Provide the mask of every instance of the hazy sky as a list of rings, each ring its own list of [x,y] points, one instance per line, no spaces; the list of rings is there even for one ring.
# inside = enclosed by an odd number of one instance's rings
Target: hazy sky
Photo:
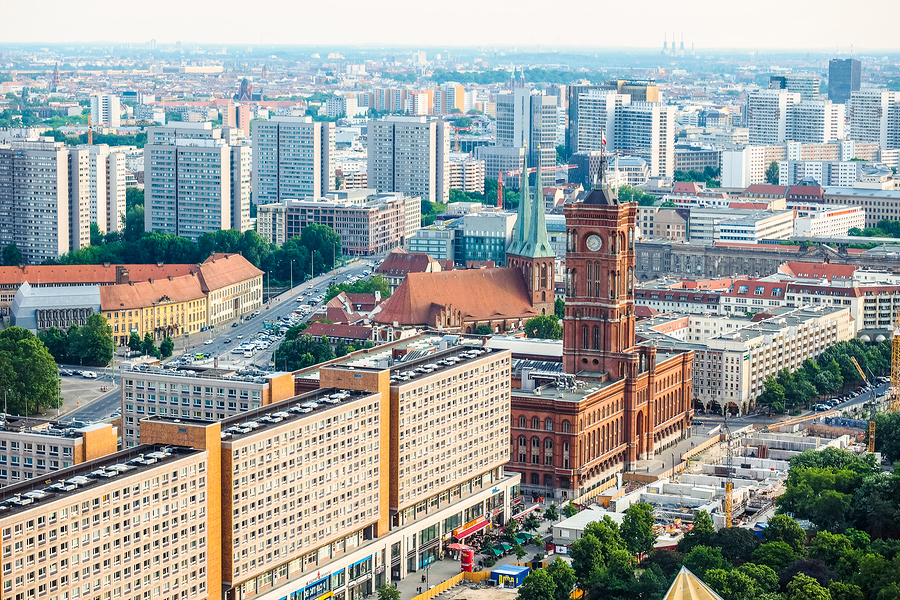
[[[384,44],[394,46],[478,46],[543,44],[545,49],[557,46],[625,46],[645,48],[661,47],[664,35],[684,35],[686,48],[693,42],[697,48],[775,48],[804,50],[863,49],[900,49],[896,26],[900,12],[900,1],[848,2],[844,0],[747,0],[743,2],[710,2],[706,0],[645,0],[641,1],[567,0],[548,2],[544,0],[457,0],[453,2],[368,1],[274,0],[265,3],[242,0],[160,0],[99,3],[94,0],[0,0],[0,15],[5,24],[0,42],[81,42],[102,41],[142,43],[154,38],[159,42],[311,44]]]

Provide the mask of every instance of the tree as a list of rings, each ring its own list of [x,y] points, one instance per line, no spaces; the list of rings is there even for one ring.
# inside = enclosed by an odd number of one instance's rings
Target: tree
[[[143,206],[145,195],[144,190],[134,187],[128,187],[126,190],[126,212],[139,205]]]
[[[517,600],[556,600],[556,585],[547,570],[543,569],[537,569],[528,574],[519,588]]]
[[[174,343],[171,337],[166,336],[161,342],[159,348],[160,354],[162,358],[167,358],[173,355],[174,349]]]
[[[342,292],[349,293],[372,294],[379,293],[382,299],[389,298],[391,294],[389,285],[386,279],[380,275],[374,275],[366,279],[359,280],[353,284],[345,283],[341,283],[337,285],[330,285],[325,295],[325,302],[330,300]]]
[[[44,344],[28,330],[16,326],[12,326],[0,331],[0,390],[9,390],[7,397],[7,412],[15,414],[32,414],[42,408],[54,408],[58,406],[59,377],[56,363]]]
[[[753,581],[747,574],[737,570],[715,569],[709,569],[702,579],[720,595],[725,600],[755,600],[760,592]]]
[[[763,531],[764,540],[767,542],[776,542],[781,541],[787,543],[797,554],[802,554],[804,550],[806,541],[806,534],[802,528],[792,519],[786,515],[782,514],[778,514],[769,519],[766,527]]]
[[[708,512],[701,510],[694,515],[693,528],[684,535],[677,545],[679,552],[686,553],[690,552],[695,546],[702,545],[709,546],[713,545],[716,533],[711,519]]]
[[[520,543],[515,543],[512,548],[512,552],[516,555],[517,560],[522,560],[528,553]]]
[[[131,351],[136,352],[140,351],[142,343],[140,336],[136,332],[132,331],[129,337],[128,346]]]
[[[561,298],[557,298],[554,303],[554,313],[559,320],[563,319],[565,315],[565,301]]]
[[[592,578],[595,570],[605,564],[603,547],[598,539],[592,535],[583,535],[583,537],[575,541],[570,548],[569,554],[572,559],[571,565],[575,573],[578,585],[584,590],[590,590]]]
[[[144,223],[145,210],[143,204],[138,204],[131,210],[127,210],[125,215],[124,230],[124,237],[125,241],[134,242],[138,240],[144,233],[145,221]]]
[[[780,582],[782,589],[786,589],[789,583],[794,579],[796,575],[801,573],[814,579],[822,586],[826,586],[837,576],[826,566],[824,562],[818,559],[811,559],[801,558],[796,561],[784,569],[780,576]]]
[[[377,588],[377,594],[378,600],[400,600],[401,596],[400,592],[397,587],[389,584],[383,584]]]
[[[551,504],[548,508],[544,510],[544,517],[546,520],[555,521],[559,519],[559,516],[556,509],[555,505]]]
[[[80,364],[95,366],[103,366],[108,365],[115,351],[115,344],[112,334],[112,330],[105,316],[100,313],[94,313],[88,317],[83,327],[71,327],[67,335],[67,354],[70,360],[78,360]]]
[[[649,553],[654,547],[657,537],[653,530],[655,522],[652,505],[644,503],[636,503],[626,509],[621,528],[621,534],[627,548],[632,554],[637,555]]]
[[[59,330],[54,326],[49,329],[39,332],[38,335],[39,340],[44,344],[57,363],[65,363],[67,358],[68,341],[66,332]]]
[[[751,563],[744,563],[737,569],[748,576],[759,590],[764,593],[773,593],[779,591],[779,578],[777,573],[771,568],[767,566]]]
[[[580,512],[578,507],[570,503],[568,503],[562,508],[562,512],[565,517],[569,518]]]
[[[767,182],[772,185],[778,185],[779,181],[779,166],[777,161],[772,161],[766,169],[765,172],[765,178]]]
[[[558,557],[544,569],[554,582],[555,587],[554,600],[568,600],[573,589],[576,583],[576,577],[575,572],[567,562]]]
[[[723,556],[720,548],[705,546],[696,546],[685,556],[683,565],[704,581],[706,572],[712,569],[730,569],[731,565],[727,562]]]
[[[828,587],[828,591],[831,596],[832,600],[864,600],[864,596],[860,587],[851,583],[846,583],[839,581],[833,581]]]
[[[144,334],[145,335],[141,342],[141,350],[142,354],[149,356],[156,356],[158,352],[153,338],[149,332]]]
[[[3,247],[2,258],[2,262],[3,266],[17,266],[23,263],[23,259],[22,254],[15,243],[10,243]]]
[[[476,335],[492,335],[493,331],[490,325],[481,324],[476,327],[475,332]]]
[[[522,527],[523,531],[529,531],[534,532],[538,530],[540,526],[539,520],[534,512],[528,514],[522,523]]]
[[[721,528],[716,534],[715,541],[715,545],[721,548],[724,557],[731,562],[744,562],[748,560],[759,544],[757,536],[749,529],[737,527]]]
[[[827,589],[821,586],[816,580],[801,573],[796,576],[787,587],[787,600],[831,600],[831,597]]]
[[[798,555],[788,543],[780,541],[761,544],[753,553],[752,558],[755,563],[765,565],[778,572],[783,570],[797,559]]]
[[[554,315],[540,315],[527,320],[524,327],[526,337],[531,338],[554,339],[562,339],[562,327],[559,323],[558,318]]]

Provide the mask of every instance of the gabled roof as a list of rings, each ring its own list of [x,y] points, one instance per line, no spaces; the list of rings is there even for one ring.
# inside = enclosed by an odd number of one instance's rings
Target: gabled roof
[[[742,197],[753,198],[787,198],[788,186],[773,185],[767,184],[754,184],[747,188],[742,195]]]
[[[521,272],[513,268],[485,268],[474,270],[456,270],[448,272],[409,274],[397,290],[382,306],[382,310],[373,316],[374,321],[387,324],[395,322],[402,325],[436,325],[435,317],[445,309],[460,313],[462,320],[481,320],[529,317],[538,315],[533,307]]]
[[[679,194],[694,195],[700,193],[703,189],[697,182],[676,182],[672,191],[673,194]]]
[[[791,276],[806,279],[833,280],[833,279],[846,280],[852,279],[853,275],[858,268],[856,265],[843,265],[828,263],[792,262],[785,262],[779,268],[780,271]]]
[[[104,285],[116,283],[117,264],[104,265],[27,265],[21,268],[17,266],[8,266],[0,267],[0,285],[13,285],[17,286],[26,280],[33,285],[64,285],[68,284],[81,285],[91,284]],[[128,264],[122,266],[128,271],[130,281],[144,281],[151,278],[160,279],[170,276],[175,277],[189,274],[197,265],[185,264]]]
[[[415,273],[430,272],[440,270],[440,262],[424,253],[411,253],[399,248],[392,251],[376,270],[376,273],[389,276],[398,276],[410,273]]]
[[[720,596],[689,570],[685,567],[682,567],[669,589],[662,600],[723,600]]]
[[[201,286],[199,279],[195,274],[178,277],[158,279],[124,284],[105,286],[100,286],[101,309],[105,311],[148,307],[157,304],[166,304],[205,299],[205,293]]]
[[[215,253],[198,266],[202,287],[205,292],[217,290],[261,276],[265,273],[257,268],[240,254]]]

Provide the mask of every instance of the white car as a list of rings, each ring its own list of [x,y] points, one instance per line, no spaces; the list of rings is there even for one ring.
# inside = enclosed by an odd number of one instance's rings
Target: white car
[[[243,334],[240,334],[236,336],[238,340],[239,339],[243,339]]]
[[[214,343],[215,342],[211,339],[204,341],[204,345],[210,345]]]

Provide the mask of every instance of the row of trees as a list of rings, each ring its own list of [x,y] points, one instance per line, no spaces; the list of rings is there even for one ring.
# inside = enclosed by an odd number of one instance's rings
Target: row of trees
[[[864,229],[856,228],[852,228],[848,231],[848,235],[854,236],[871,237],[879,237],[900,238],[900,221],[892,220],[881,220],[874,229],[870,227]]]
[[[327,302],[342,292],[353,294],[374,294],[378,292],[383,300],[391,296],[390,286],[385,278],[380,275],[374,275],[366,279],[360,279],[353,283],[345,282],[329,286],[325,295],[325,302]]]
[[[332,269],[341,256],[340,235],[326,225],[311,224],[303,229],[300,236],[294,236],[277,249],[251,229],[244,232],[231,229],[209,232],[202,235],[197,242],[172,234],[144,231],[143,192],[129,190],[128,194],[124,230],[101,235],[98,230],[92,230],[92,245],[65,254],[55,260],[45,261],[49,264],[111,264],[199,263],[213,253],[240,253],[255,266],[267,272],[276,285],[288,283],[293,276],[294,281],[302,281],[309,275],[322,273]],[[2,258],[4,263],[17,264],[10,261],[21,260],[21,255],[16,248],[3,248]]]
[[[890,339],[867,347],[859,338],[835,344],[825,350],[815,360],[807,359],[800,368],[792,372],[784,369],[775,375],[767,377],[764,383],[765,391],[756,399],[759,405],[767,406],[776,412],[783,412],[789,409],[807,404],[817,398],[836,393],[847,385],[855,384],[861,381],[860,375],[850,357],[855,358],[862,369],[874,375],[879,375],[889,372],[891,355]]]
[[[131,351],[140,353],[147,356],[151,356],[164,359],[172,356],[174,349],[174,341],[168,336],[161,341],[159,347],[157,347],[153,338],[150,333],[146,333],[142,339],[136,332],[132,332],[129,337],[128,346]]]
[[[721,169],[708,166],[702,171],[693,170],[687,171],[675,171],[673,177],[675,181],[705,183],[707,188],[716,188],[721,187]]]
[[[68,330],[60,330],[54,326],[39,333],[37,337],[57,363],[93,366],[104,366],[108,365],[115,351],[115,345],[110,327],[105,316],[100,313],[90,315],[83,326],[71,325]]]

